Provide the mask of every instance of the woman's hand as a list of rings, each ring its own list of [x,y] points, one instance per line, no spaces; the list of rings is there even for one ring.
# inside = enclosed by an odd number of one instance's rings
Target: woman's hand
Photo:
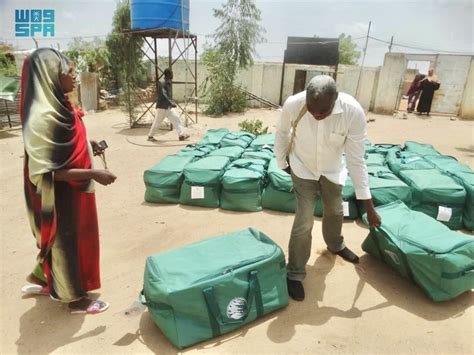
[[[109,171],[104,169],[94,169],[92,172],[92,178],[97,182],[102,185],[108,185],[112,183],[116,180],[117,177]]]

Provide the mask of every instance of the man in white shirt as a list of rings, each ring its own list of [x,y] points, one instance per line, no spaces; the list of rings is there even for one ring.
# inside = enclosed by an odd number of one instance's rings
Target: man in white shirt
[[[366,135],[366,120],[364,112],[359,103],[350,95],[337,92],[336,83],[330,76],[322,75],[313,78],[305,91],[290,97],[286,100],[277,128],[275,143],[275,152],[279,167],[291,174],[293,182],[296,201],[296,212],[289,243],[288,278],[288,290],[291,297],[302,302],[305,296],[302,282],[306,275],[305,268],[310,256],[315,203],[319,194],[322,198],[324,213],[322,223],[322,231],[328,250],[350,262],[357,263],[359,257],[346,247],[341,232],[343,219],[342,190],[347,174],[343,158],[345,154],[348,169],[354,185],[357,199],[364,200],[370,226],[379,226],[381,221],[374,208],[368,184],[368,176],[364,157],[365,153],[364,142]]]

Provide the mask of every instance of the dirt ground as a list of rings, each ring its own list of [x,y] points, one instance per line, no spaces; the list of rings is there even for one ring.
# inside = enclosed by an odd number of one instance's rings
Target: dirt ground
[[[22,167],[23,147],[20,129],[0,133],[1,181],[1,302],[0,353],[142,353],[171,354],[181,352],[168,342],[146,312],[131,317],[123,313],[136,298],[142,287],[145,257],[216,235],[252,226],[266,233],[286,251],[293,215],[268,211],[254,213],[242,213],[174,205],[152,205],[144,202],[143,171],[187,144],[177,141],[175,132],[161,131],[156,144],[146,142],[147,128],[129,129],[124,114],[116,109],[87,115],[85,120],[90,138],[108,141],[107,160],[110,170],[118,176],[116,183],[108,187],[97,186],[97,194],[101,239],[102,288],[95,294],[111,303],[110,309],[103,314],[92,316],[70,315],[66,306],[44,297],[22,297],[20,290],[34,264],[37,251],[27,222],[22,189]],[[467,293],[450,302],[436,303],[429,300],[419,288],[397,275],[380,262],[363,253],[360,246],[368,230],[358,222],[345,222],[343,229],[347,245],[361,255],[361,263],[355,266],[326,253],[321,234],[321,220],[316,219],[312,252],[305,284],[307,293],[305,302],[291,302],[288,307],[234,332],[183,350],[184,353],[244,354],[389,353],[409,353],[468,354],[474,352],[473,333],[473,293]],[[407,140],[431,143],[444,154],[452,155],[472,167],[474,154],[473,129],[474,122],[451,121],[449,117],[432,117],[426,120],[410,114],[408,121],[388,116],[369,115],[377,120],[368,124],[369,139],[375,143],[402,143]],[[260,118],[273,130],[278,111],[253,109],[244,114],[221,118],[199,117],[199,124],[189,128],[192,142],[197,142],[208,128],[226,127],[237,130],[237,123],[245,118]]]

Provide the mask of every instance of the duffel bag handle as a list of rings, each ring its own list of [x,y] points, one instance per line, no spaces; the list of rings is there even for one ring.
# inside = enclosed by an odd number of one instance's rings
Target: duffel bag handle
[[[247,294],[247,311],[245,315],[239,319],[235,320],[230,320],[224,319],[221,314],[219,308],[214,291],[212,286],[205,289],[203,291],[204,296],[208,310],[212,331],[214,336],[217,336],[221,334],[220,326],[235,324],[243,324],[249,315],[252,307],[254,299],[258,318],[263,315],[263,304],[260,285],[258,278],[258,272],[255,270],[249,272],[249,286]]]

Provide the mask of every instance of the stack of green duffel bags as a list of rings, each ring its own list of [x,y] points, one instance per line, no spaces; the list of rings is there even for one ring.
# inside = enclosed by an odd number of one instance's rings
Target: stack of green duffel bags
[[[284,212],[295,213],[295,201],[291,176],[278,167],[273,151],[274,135],[270,134],[258,136],[245,132],[230,132],[226,129],[211,129],[197,145],[190,145],[173,155],[165,158],[161,162],[145,172],[144,177],[146,188],[145,201],[157,203],[173,203],[248,212],[260,211],[264,208]],[[431,145],[407,141],[402,149],[401,145],[387,144],[375,144],[365,141],[366,161],[369,177],[369,185],[375,207],[380,206],[399,200],[414,210],[422,212],[438,220],[452,229],[465,228],[472,231],[474,227],[474,173],[469,167],[458,162],[455,158],[442,155]],[[365,205],[356,199],[355,192],[350,176],[342,190],[344,218],[355,219],[365,214]],[[315,216],[321,217],[323,213],[323,203],[319,197],[315,207]]]
[[[376,209],[382,220],[382,226],[372,229],[362,246],[363,250],[381,260],[402,275],[420,286],[429,297],[436,301],[449,300],[474,287],[474,238],[448,230],[463,228],[473,231],[473,197],[474,175],[472,170],[452,157],[441,155],[432,145],[406,141],[404,149],[398,146],[388,147],[377,151],[376,146],[366,142],[366,150],[368,154],[386,153],[385,167],[368,164],[369,184]],[[388,190],[385,186],[385,182],[391,185]],[[364,222],[367,223],[367,218],[364,214]],[[376,192],[380,186],[380,195]]]
[[[408,141],[403,150],[397,149],[388,150],[386,161],[391,171],[410,187],[412,194],[412,200],[407,205],[413,210],[422,212],[439,221],[452,229],[466,228],[472,230],[473,226],[472,204],[474,200],[467,195],[470,187],[472,192],[472,169],[460,163],[454,158],[442,155],[430,144],[424,144]]]
[[[267,169],[270,161],[274,156],[273,151],[274,135],[270,134],[257,137],[247,132],[230,132],[226,129],[210,129],[199,143],[195,145],[189,145],[174,155],[169,156],[153,167],[145,171],[144,178],[146,188],[145,197],[146,202],[161,203],[177,203],[188,205],[212,208],[220,207],[229,210],[253,212],[262,210],[262,194],[267,181]]]

